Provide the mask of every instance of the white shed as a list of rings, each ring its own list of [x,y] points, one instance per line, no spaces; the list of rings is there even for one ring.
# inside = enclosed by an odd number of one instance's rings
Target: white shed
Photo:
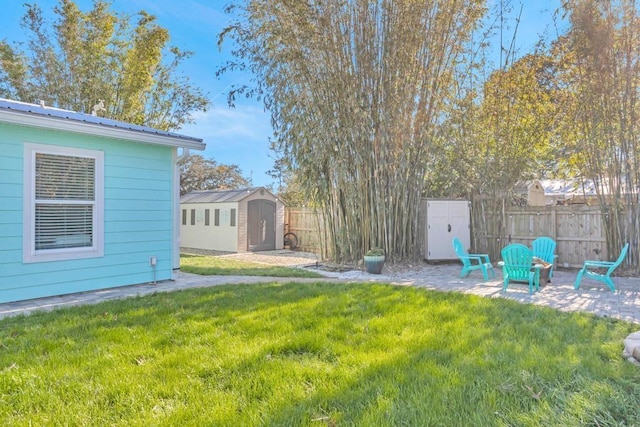
[[[534,179],[535,180],[517,182],[513,189],[513,193],[521,197],[523,202],[526,202],[526,205],[531,206],[546,206],[545,195],[545,187],[541,183],[541,181]]]
[[[228,190],[195,191],[182,196],[180,202],[181,215],[180,238],[180,247],[204,250],[234,252],[264,251],[283,248],[284,204],[268,190],[262,187]]]
[[[470,202],[466,200],[434,199],[422,199],[420,207],[420,218],[424,236],[422,247],[422,254],[425,260],[454,260],[458,258],[453,247],[453,238],[457,237],[468,250],[470,246],[471,239]]]

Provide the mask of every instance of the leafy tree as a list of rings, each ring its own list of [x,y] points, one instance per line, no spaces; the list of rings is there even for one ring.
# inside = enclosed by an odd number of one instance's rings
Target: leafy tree
[[[484,183],[477,180],[481,191],[492,192],[512,187],[520,179],[545,178],[544,163],[551,157],[551,142],[554,131],[555,118],[557,114],[553,88],[548,85],[548,78],[550,59],[543,55],[529,54],[518,60],[505,71],[499,70],[493,73],[485,85],[482,107],[479,112],[479,121],[481,128],[478,133],[484,153],[478,172]]]
[[[583,177],[594,180],[604,215],[608,220],[604,223],[610,253],[618,253],[625,242],[640,242],[640,96],[640,12],[637,2],[633,0],[611,1],[586,0],[582,1],[562,1],[570,23],[569,32],[553,44],[553,52],[557,60],[558,77],[566,90],[563,105],[565,118],[560,131],[567,144],[567,158]],[[638,269],[640,255],[633,244],[628,257]]]
[[[439,150],[434,161],[441,174],[429,178],[439,189],[466,188],[467,194],[475,195],[474,208],[485,220],[474,224],[474,231],[490,238],[482,250],[495,254],[496,240],[504,236],[501,215],[495,215],[505,201],[499,198],[518,180],[536,177],[569,175],[592,179],[596,182],[604,215],[609,253],[618,253],[624,242],[640,242],[640,156],[638,96],[640,92],[640,15],[636,1],[566,0],[561,4],[570,24],[567,32],[551,42],[548,48],[541,43],[537,52],[503,65],[484,82],[482,96],[456,99],[456,103],[464,107],[449,116],[445,127],[451,137],[437,146]],[[639,254],[632,250],[628,258],[637,266]],[[442,178],[448,170],[455,170],[447,180]],[[509,58],[512,52],[505,49]]]
[[[283,202],[286,206],[299,207],[308,207],[312,204],[306,199],[303,192],[301,191],[297,176],[293,171],[289,163],[287,158],[283,156],[274,145],[272,140],[271,149],[275,154],[273,168],[266,172],[275,182],[271,189]]]
[[[92,107],[103,99],[106,117],[165,130],[179,129],[183,124],[193,122],[191,112],[207,109],[209,102],[200,90],[190,84],[189,78],[178,73],[179,65],[192,54],[174,47],[168,47],[169,35],[167,30],[157,25],[155,17],[141,10],[132,26],[133,17],[117,15],[109,10],[109,3],[99,0],[94,1],[92,10],[84,14],[72,0],[59,0],[58,6],[54,7],[55,19],[53,23],[47,22],[38,4],[25,4],[26,12],[21,22],[29,38],[24,52],[18,44],[0,41],[0,96],[28,102],[44,101],[48,105],[88,113],[92,111]]]
[[[229,165],[223,164],[218,164],[214,159],[206,159],[200,155],[190,155],[180,162],[180,193],[183,195],[195,190],[235,189],[245,187],[250,185],[250,181],[246,178],[242,176],[242,172],[238,165],[233,164]]]
[[[334,257],[339,260],[360,258],[370,247],[383,247],[390,258],[399,259],[414,255],[418,239],[418,211],[430,147],[447,98],[463,42],[469,37],[484,11],[483,0],[467,0],[456,2],[329,0],[320,3],[285,0],[251,0],[231,5],[236,20],[220,35],[220,43],[230,37],[235,43],[237,60],[221,70],[247,67],[256,74],[258,85],[253,88],[234,88],[230,94],[230,102],[241,93],[262,97],[272,116],[277,147],[295,171],[301,188],[307,199],[323,210],[329,224]]]
[[[499,238],[505,235],[501,215],[494,215],[511,197],[510,191],[518,181],[544,177],[553,172],[555,165],[555,126],[558,120],[557,91],[553,77],[553,61],[546,55],[540,53],[525,55],[508,66],[492,72],[483,84],[481,92],[458,90],[458,95],[451,107],[434,144],[430,169],[427,174],[427,192],[430,197],[463,197],[473,201],[475,211],[473,228],[476,236],[492,236],[492,238],[475,241],[474,246],[492,254],[500,248]]]

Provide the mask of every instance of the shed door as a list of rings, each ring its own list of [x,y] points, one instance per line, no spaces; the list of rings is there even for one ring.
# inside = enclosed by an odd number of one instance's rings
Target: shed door
[[[459,238],[466,249],[469,249],[470,243],[470,213],[468,201],[430,200],[427,203],[426,246],[426,254],[425,258],[428,260],[437,260],[458,259],[453,247],[452,242],[453,237]]]
[[[247,226],[248,242],[248,251],[254,251],[275,250],[276,246],[276,242],[275,238],[276,232],[275,228],[276,218],[276,203],[266,200],[253,200],[248,202],[248,222]]]

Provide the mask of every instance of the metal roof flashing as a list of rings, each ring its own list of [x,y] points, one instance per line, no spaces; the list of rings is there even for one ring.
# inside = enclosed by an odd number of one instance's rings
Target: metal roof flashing
[[[156,129],[152,128],[109,119],[97,116],[50,107],[4,99],[0,98],[0,123],[6,123],[95,135],[138,142],[200,150],[204,150],[206,146],[202,139]]]

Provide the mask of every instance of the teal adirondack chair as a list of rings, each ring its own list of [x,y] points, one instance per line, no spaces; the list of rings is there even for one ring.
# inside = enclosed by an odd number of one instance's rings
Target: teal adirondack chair
[[[499,262],[499,266],[503,268],[503,276],[504,280],[503,291],[506,291],[508,286],[511,281],[524,282],[528,283],[530,294],[540,289],[539,281],[541,264],[532,264],[533,258],[533,251],[526,246],[521,244],[510,244],[502,249],[501,253],[503,261]]]
[[[460,277],[463,278],[469,275],[472,270],[481,270],[485,281],[489,279],[489,272],[494,279],[495,277],[495,271],[488,254],[469,254],[460,240],[456,237],[453,238],[453,246],[456,253],[463,265]]]
[[[617,260],[613,262],[605,261],[585,261],[584,265],[579,271],[576,279],[574,289],[578,289],[583,275],[592,279],[605,283],[610,288],[612,292],[616,291],[615,286],[611,278],[611,274],[623,261],[627,254],[629,243],[626,243],[623,248]]]
[[[538,258],[547,263],[551,264],[551,268],[549,272],[549,278],[553,278],[554,263],[557,256],[555,253],[556,246],[556,242],[552,238],[548,237],[539,237],[532,242],[532,246],[533,256]]]

